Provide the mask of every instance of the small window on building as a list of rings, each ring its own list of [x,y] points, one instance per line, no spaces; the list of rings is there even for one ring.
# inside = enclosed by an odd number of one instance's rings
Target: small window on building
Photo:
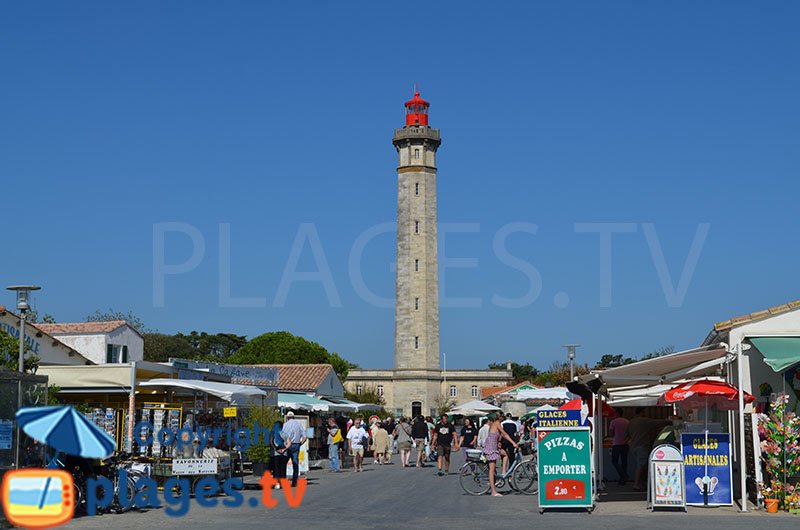
[[[415,233],[418,234],[419,232],[419,225],[420,225],[419,221],[415,221]]]
[[[384,395],[384,389],[383,385],[377,385],[377,394],[379,397],[383,397]]]
[[[106,354],[106,364],[118,363],[117,350],[114,345],[108,343]]]
[[[419,347],[419,337],[417,336],[416,335],[414,341],[415,347],[414,345],[415,349],[418,349]]]
[[[419,272],[419,259],[415,259],[415,271]]]
[[[127,363],[128,361],[128,348],[127,344],[122,346],[122,351],[121,362],[123,363]]]
[[[477,385],[472,385],[471,388],[471,397],[476,398],[479,396],[478,387]]]
[[[419,183],[415,183],[415,195],[418,196],[419,196]]]
[[[356,388],[356,394],[358,395],[362,395],[363,393],[363,386],[361,385],[357,385]]]
[[[419,310],[419,299],[417,296],[415,299],[415,310]]]
[[[457,387],[454,385],[450,385],[449,390],[449,396],[452,397],[457,397]]]
[[[419,160],[420,158],[420,149],[416,148],[414,151],[414,158],[415,160]]]

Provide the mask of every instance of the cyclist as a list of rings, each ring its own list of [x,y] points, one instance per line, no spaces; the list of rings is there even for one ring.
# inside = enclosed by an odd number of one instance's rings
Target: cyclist
[[[503,496],[497,492],[495,486],[495,477],[497,469],[497,460],[501,457],[507,457],[506,453],[500,446],[501,439],[506,441],[514,448],[518,448],[518,443],[510,436],[506,433],[501,424],[500,416],[494,413],[488,415],[489,427],[489,432],[483,448],[483,452],[488,461],[489,469],[489,481],[492,497],[498,497]]]

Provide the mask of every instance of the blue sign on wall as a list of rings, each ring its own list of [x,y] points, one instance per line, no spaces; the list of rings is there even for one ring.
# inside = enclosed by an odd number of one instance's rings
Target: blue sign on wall
[[[730,434],[709,433],[706,446],[706,434],[701,433],[682,433],[682,452],[684,461],[686,501],[686,505],[704,505],[704,484],[707,484],[708,496],[708,505],[733,505],[731,456],[730,452]]]
[[[586,425],[586,418],[581,418],[581,410],[545,410],[541,411],[537,411],[537,428],[553,428],[576,427],[581,427]]]

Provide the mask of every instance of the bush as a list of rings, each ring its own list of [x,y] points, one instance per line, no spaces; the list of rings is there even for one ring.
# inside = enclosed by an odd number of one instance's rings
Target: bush
[[[282,419],[280,412],[275,408],[267,406],[257,406],[251,408],[245,422],[245,426],[252,430],[257,422],[261,429],[271,430],[275,422]],[[268,463],[270,458],[271,449],[269,444],[269,440],[259,436],[258,438],[259,444],[251,445],[246,453],[248,458],[255,463]]]

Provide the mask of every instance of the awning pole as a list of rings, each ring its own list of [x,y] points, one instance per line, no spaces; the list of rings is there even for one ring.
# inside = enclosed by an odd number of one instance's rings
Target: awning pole
[[[130,453],[133,453],[133,433],[135,418],[135,399],[136,377],[136,361],[131,361],[131,376],[130,380],[131,386],[129,398],[128,411],[127,434],[127,443]]]
[[[740,477],[741,499],[741,512],[747,512],[746,469],[745,430],[745,418],[743,388],[743,353],[742,343],[740,340],[735,347],[735,351],[737,359],[737,373],[739,392],[738,391],[739,405],[739,465]]]

